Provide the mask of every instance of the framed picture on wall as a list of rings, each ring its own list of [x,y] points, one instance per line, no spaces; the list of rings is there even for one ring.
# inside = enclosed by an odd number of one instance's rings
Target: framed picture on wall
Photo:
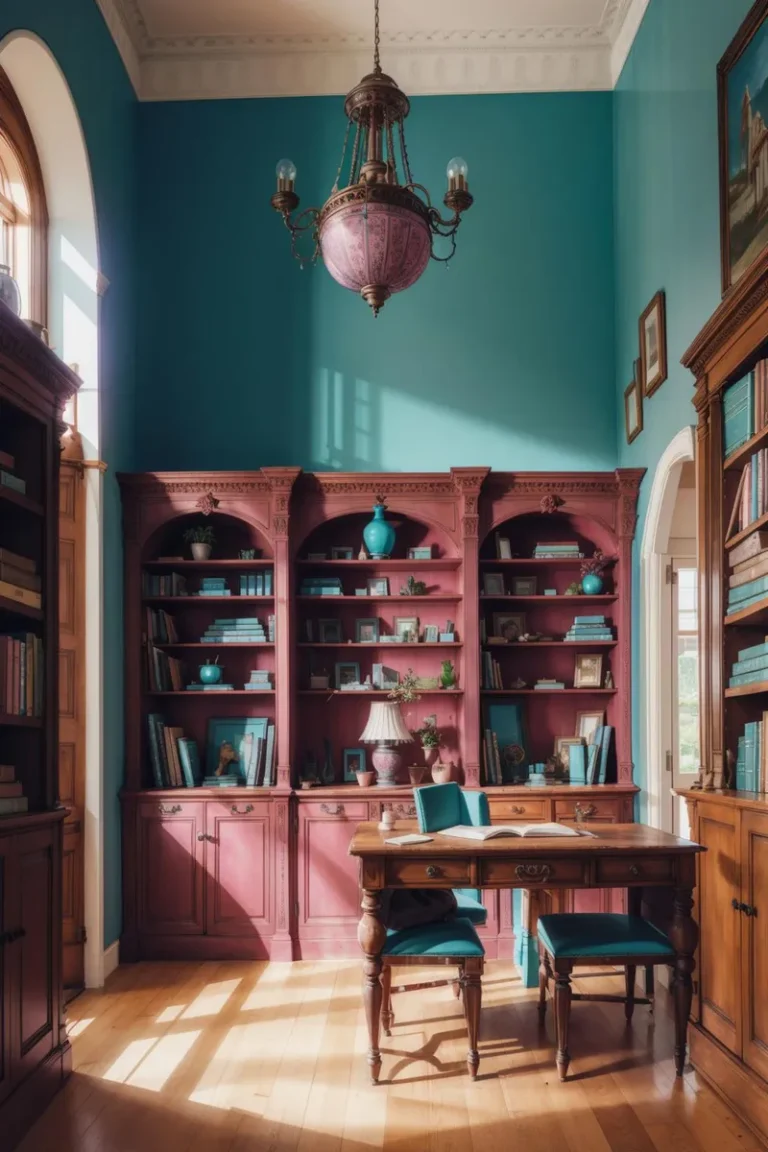
[[[642,395],[640,386],[636,378],[630,384],[624,392],[625,422],[626,439],[628,444],[632,443],[642,431],[643,425]]]
[[[650,397],[667,378],[666,318],[665,309],[665,295],[663,291],[658,291],[641,315],[639,322],[640,354],[640,372],[635,378],[641,385],[643,396]]]
[[[718,104],[720,171],[721,262],[723,295],[727,292],[759,261],[762,266],[768,261],[768,106],[768,0],[759,0],[753,6],[718,65]]]

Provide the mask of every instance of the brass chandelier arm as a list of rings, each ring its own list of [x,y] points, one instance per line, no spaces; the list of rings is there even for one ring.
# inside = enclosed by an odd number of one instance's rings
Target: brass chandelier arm
[[[304,210],[292,221],[290,210],[283,210],[281,214],[283,221],[291,236],[291,251],[293,256],[303,268],[305,260],[309,259],[312,263],[316,263],[320,250],[317,229],[317,223],[321,210],[311,207]],[[314,247],[311,257],[305,257],[297,250],[297,239],[306,232],[311,230],[314,238]],[[308,218],[305,224],[300,223],[305,217]]]

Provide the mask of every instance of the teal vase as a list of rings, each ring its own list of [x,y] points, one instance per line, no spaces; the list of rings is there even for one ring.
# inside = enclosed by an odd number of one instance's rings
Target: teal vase
[[[211,664],[210,662],[199,667],[199,672],[200,682],[204,684],[215,684],[220,682],[222,678],[222,667],[217,664]]]
[[[373,508],[374,517],[365,527],[363,531],[363,537],[366,548],[373,559],[381,559],[390,557],[394,547],[396,534],[393,526],[385,518],[385,504],[379,500]]]
[[[586,595],[597,595],[603,590],[603,582],[602,577],[596,574],[587,574],[582,579],[582,592]]]

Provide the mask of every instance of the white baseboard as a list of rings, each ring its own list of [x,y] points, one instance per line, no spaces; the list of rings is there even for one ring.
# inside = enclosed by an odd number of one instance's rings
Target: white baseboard
[[[104,950],[104,961],[103,972],[104,980],[108,979],[111,974],[119,965],[119,941],[114,941],[109,947]]]

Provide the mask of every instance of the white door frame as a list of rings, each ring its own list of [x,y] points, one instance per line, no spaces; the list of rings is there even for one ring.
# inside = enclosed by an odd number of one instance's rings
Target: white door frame
[[[669,785],[666,776],[665,722],[671,705],[669,690],[669,670],[666,666],[661,638],[670,623],[665,618],[666,556],[681,470],[684,463],[694,460],[695,440],[693,426],[685,426],[673,439],[658,462],[650,494],[641,547],[640,584],[640,647],[641,651],[639,697],[645,740],[645,754],[647,769],[647,819],[650,826],[661,827],[663,818],[663,792]]]

